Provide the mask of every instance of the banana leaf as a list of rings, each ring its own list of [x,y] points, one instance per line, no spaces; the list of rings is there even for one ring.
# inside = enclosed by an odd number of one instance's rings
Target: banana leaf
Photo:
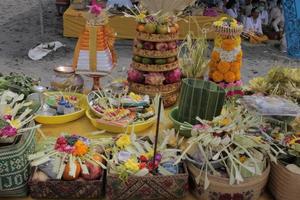
[[[183,79],[182,84],[180,96],[179,103],[178,121],[183,122],[187,122],[193,125],[197,124],[198,122],[195,117],[199,117],[202,119],[207,120],[211,120],[215,117],[221,114],[221,111],[224,103],[225,95],[225,90],[220,87],[216,84],[212,82],[203,80],[186,78],[187,79]]]

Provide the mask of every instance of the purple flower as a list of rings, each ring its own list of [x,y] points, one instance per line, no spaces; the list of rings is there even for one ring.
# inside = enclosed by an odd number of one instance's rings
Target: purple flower
[[[161,161],[162,157],[162,155],[158,153],[158,154],[155,155],[155,160],[159,162]]]
[[[17,129],[9,125],[7,126],[6,126],[0,130],[0,136],[5,137],[12,137],[16,135],[17,133]]]

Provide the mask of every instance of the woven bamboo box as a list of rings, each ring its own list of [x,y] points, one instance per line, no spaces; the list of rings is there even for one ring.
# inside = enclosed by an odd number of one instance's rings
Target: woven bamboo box
[[[28,183],[30,192],[30,196],[34,199],[101,199],[104,195],[104,188],[105,170],[99,179],[95,180],[89,180],[89,181],[81,179],[76,180],[72,181],[66,181],[62,180],[50,179],[46,181],[41,181],[33,180],[33,175],[36,168],[32,168],[32,174],[30,178]]]
[[[188,173],[185,164],[183,166],[183,172],[175,175],[169,176],[159,176],[161,175],[153,176],[145,176],[141,177],[135,176],[129,176],[126,182],[119,179],[120,178],[116,175],[108,173],[107,177],[106,194],[108,199],[113,200],[137,200],[164,199],[180,199],[184,198],[188,189]]]
[[[278,164],[272,163],[271,165],[271,169],[270,178],[268,184],[268,188],[271,193],[275,198],[277,200],[296,200],[300,199],[300,189],[299,191],[300,185],[300,175],[292,172],[287,169],[283,164],[278,161]]]
[[[204,200],[227,199],[237,199],[254,200],[258,200],[263,192],[267,183],[270,171],[270,163],[268,166],[262,174],[263,175],[246,178],[243,183],[231,185],[229,183],[229,179],[221,177],[208,175],[208,178],[210,182],[209,186],[205,191],[204,186],[204,181],[205,177],[204,176],[205,173],[203,172],[200,178],[200,182],[198,185],[195,178],[200,174],[200,169],[193,165],[189,163],[188,168],[190,176],[190,188],[193,194],[200,200]]]
[[[22,197],[27,196],[28,192],[27,182],[30,174],[30,168],[29,163],[27,159],[28,155],[34,152],[35,144],[35,130],[32,130],[27,133],[24,133],[23,135],[16,139],[16,143],[9,145],[0,147],[0,197]],[[33,123],[29,125],[33,125],[35,123],[31,122]]]

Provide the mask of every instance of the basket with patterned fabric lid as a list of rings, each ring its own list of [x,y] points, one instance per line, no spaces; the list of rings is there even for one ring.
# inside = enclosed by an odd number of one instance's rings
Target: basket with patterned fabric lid
[[[34,152],[35,146],[35,129],[31,129],[27,133],[20,136],[16,139],[14,144],[9,145],[0,147],[0,197],[23,197],[27,196],[28,191],[27,187],[27,183],[30,173],[30,167],[29,162],[27,159],[28,155]],[[31,122],[28,126],[33,126],[35,122]]]

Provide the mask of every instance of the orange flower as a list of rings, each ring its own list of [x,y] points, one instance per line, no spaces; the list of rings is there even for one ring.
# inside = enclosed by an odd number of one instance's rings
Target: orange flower
[[[211,55],[211,60],[215,62],[219,61],[220,57],[220,54],[218,52],[214,51],[213,51]]]
[[[211,68],[209,69],[216,68],[217,63],[212,60],[210,60],[208,64],[208,66]]]
[[[232,62],[231,64],[230,71],[235,72],[235,73],[240,71],[241,63],[237,61],[236,62]]]
[[[221,48],[227,51],[232,51],[237,45],[236,46],[236,41],[233,39],[224,39],[222,43]]]
[[[81,156],[85,155],[88,151],[88,147],[83,141],[79,140],[74,144],[74,148],[75,147],[73,154],[75,156]]]
[[[217,69],[222,73],[227,73],[225,72],[229,71],[230,67],[230,63],[224,61],[220,61],[218,65],[217,64]]]
[[[236,72],[235,75],[235,80],[237,81],[241,80],[241,75],[240,71],[238,72]]]
[[[223,74],[218,71],[216,71],[212,73],[212,78],[214,82],[219,82],[223,81],[224,77]]]
[[[229,71],[225,73],[224,76],[224,80],[228,83],[233,83],[236,79],[235,74],[233,72]]]

